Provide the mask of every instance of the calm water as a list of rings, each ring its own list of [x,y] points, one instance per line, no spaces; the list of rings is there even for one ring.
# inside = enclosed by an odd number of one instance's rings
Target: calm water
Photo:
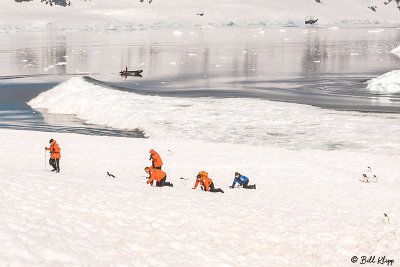
[[[311,105],[329,109],[371,112],[400,113],[400,94],[387,95],[366,91],[366,81],[399,67],[400,58],[389,52],[400,44],[400,30],[385,28],[379,31],[367,28],[350,28],[337,30],[318,28],[227,28],[201,31],[192,29],[135,31],[129,32],[60,32],[1,34],[0,47],[0,127],[5,128],[73,132],[93,134],[144,137],[140,131],[122,131],[100,126],[86,124],[72,116],[43,114],[33,110],[25,103],[40,93],[77,75],[87,76],[87,81],[116,89],[151,95],[165,95],[179,97],[200,97],[205,96],[258,98]],[[143,77],[122,77],[117,74],[125,66],[132,70],[143,69]]]

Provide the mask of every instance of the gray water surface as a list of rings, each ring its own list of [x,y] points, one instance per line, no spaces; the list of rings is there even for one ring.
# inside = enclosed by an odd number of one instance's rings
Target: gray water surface
[[[399,68],[400,58],[389,52],[400,44],[400,30],[386,27],[380,31],[370,28],[345,28],[336,30],[316,27],[299,28],[243,28],[225,27],[212,30],[186,29],[172,30],[168,29],[122,32],[50,32],[2,34],[0,45],[0,127],[5,128],[88,133],[143,137],[143,133],[139,129],[135,131],[120,131],[97,125],[89,125],[71,116],[43,114],[32,109],[25,103],[40,93],[78,75],[85,76],[86,81],[114,89],[150,95],[165,95],[175,97],[246,97],[312,105],[327,109],[348,110],[366,112],[400,113],[400,94],[388,94],[366,91],[366,82],[370,79]],[[131,70],[143,69],[142,77],[122,77],[117,73],[126,66]]]

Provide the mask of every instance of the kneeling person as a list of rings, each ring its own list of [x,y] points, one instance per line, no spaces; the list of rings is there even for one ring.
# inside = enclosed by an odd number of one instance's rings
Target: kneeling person
[[[196,178],[196,182],[194,188],[191,189],[196,189],[199,183],[202,187],[202,190],[204,187],[205,191],[214,192],[219,192],[224,193],[224,191],[223,190],[219,188],[215,189],[214,184],[211,178],[208,177],[208,173],[204,171],[200,171],[202,172],[199,172]]]
[[[232,186],[230,186],[230,188],[234,188],[235,184],[238,183],[238,184],[243,186],[243,188],[248,189],[256,189],[256,185],[248,185],[249,183],[249,179],[245,176],[244,176],[237,172],[235,172],[235,177]]]
[[[166,182],[166,173],[161,170],[151,167],[146,167],[145,170],[146,173],[149,174],[149,179],[147,182],[147,184],[152,184],[154,179],[155,181],[156,179],[156,186],[159,187],[168,186],[173,187],[173,184],[169,182]]]

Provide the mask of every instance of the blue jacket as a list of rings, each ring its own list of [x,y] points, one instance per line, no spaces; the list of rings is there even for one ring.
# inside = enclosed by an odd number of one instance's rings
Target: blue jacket
[[[238,179],[237,180],[235,176],[232,187],[234,187],[237,182],[240,186],[241,185],[245,182],[249,180],[246,176],[240,175]]]

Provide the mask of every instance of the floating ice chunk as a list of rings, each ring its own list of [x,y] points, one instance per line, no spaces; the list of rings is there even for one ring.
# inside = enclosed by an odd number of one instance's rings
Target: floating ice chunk
[[[173,34],[176,36],[181,36],[183,33],[181,31],[175,30],[177,31],[173,31]]]
[[[335,26],[333,27],[326,28],[329,30],[339,30],[340,28]]]
[[[59,66],[63,65],[67,65],[67,63],[65,62],[58,62],[57,65],[61,65]]]
[[[23,62],[27,62],[29,61],[25,59],[23,60],[21,61]]]
[[[172,66],[174,66],[178,63],[174,62],[171,62],[169,64]]]
[[[367,89],[371,91],[382,93],[387,93],[391,94],[398,93],[400,92],[400,70],[396,70],[389,72],[382,75],[376,78],[371,79],[368,83]]]
[[[189,58],[190,57],[197,56],[199,54],[193,53],[188,53]]]
[[[287,29],[280,29],[279,32],[283,32],[282,33],[287,31],[285,30]]]
[[[369,30],[368,33],[380,33],[384,31],[384,29],[376,29],[372,30]]]
[[[400,46],[398,46],[398,47],[390,51],[392,53],[398,56],[399,58],[400,56]]]
[[[372,98],[371,101],[372,102],[383,104],[388,104],[392,103],[392,100],[386,97],[374,97],[376,98]]]
[[[352,56],[357,56],[361,54],[357,53],[354,52],[349,54]]]

